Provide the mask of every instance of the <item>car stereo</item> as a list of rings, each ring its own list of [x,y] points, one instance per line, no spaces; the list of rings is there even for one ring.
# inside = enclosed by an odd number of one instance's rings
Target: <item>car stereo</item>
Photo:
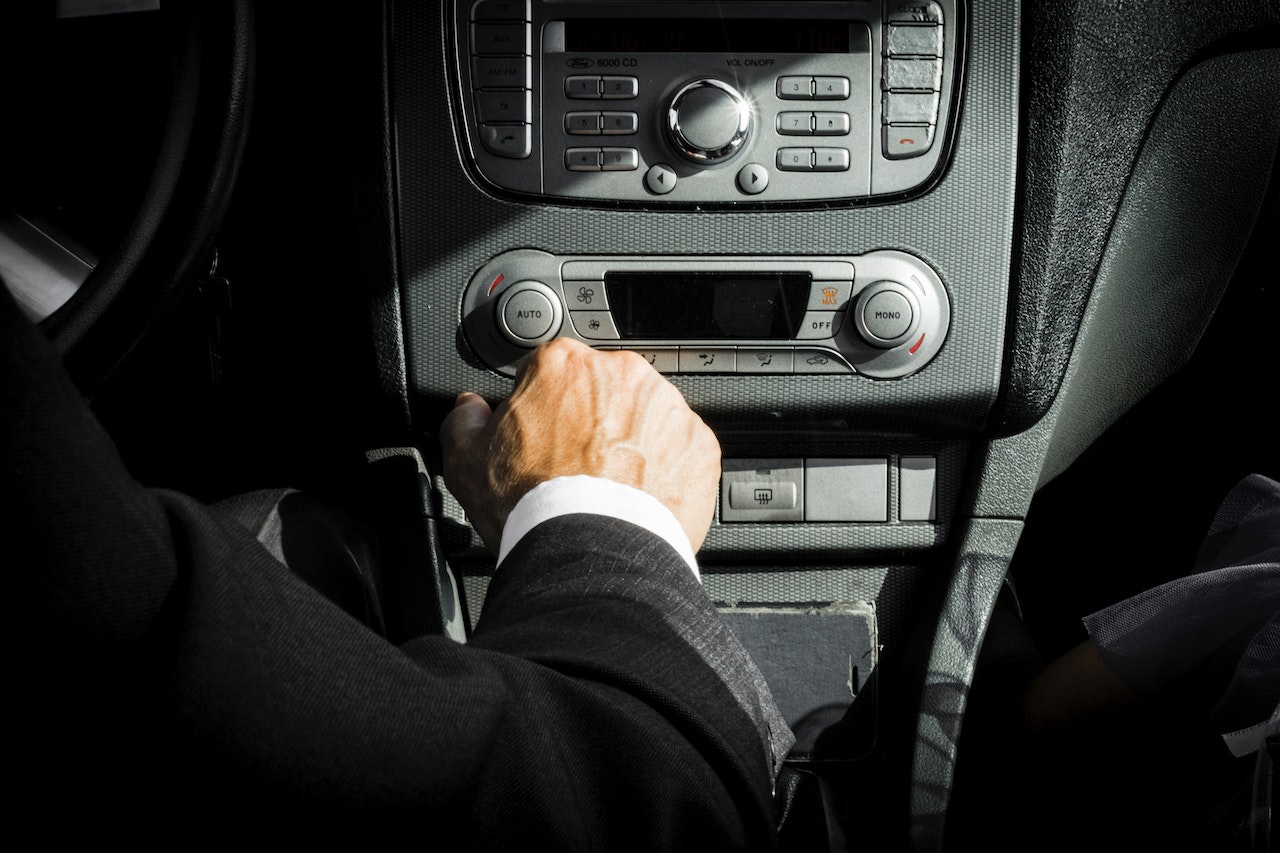
[[[463,153],[480,177],[493,188],[544,197],[658,205],[849,200],[902,193],[924,186],[942,167],[953,106],[959,23],[955,0],[887,0],[883,2],[640,2],[636,0],[454,0],[452,30]]]
[[[880,379],[899,378],[919,371],[940,350],[950,324],[950,306],[944,285],[930,265],[905,252],[885,250],[849,257],[759,256],[560,256],[526,248],[503,253],[486,263],[470,280],[462,301],[462,324],[473,351],[491,368],[512,376],[519,360],[533,347],[557,337],[570,337],[599,348],[636,350],[661,373],[734,375],[857,374]]]

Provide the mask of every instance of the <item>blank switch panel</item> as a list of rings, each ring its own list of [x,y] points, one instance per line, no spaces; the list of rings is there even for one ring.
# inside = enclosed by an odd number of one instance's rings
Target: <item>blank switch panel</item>
[[[812,521],[883,522],[888,521],[888,500],[889,464],[886,458],[862,459],[808,459],[805,463],[805,520]]]
[[[937,478],[937,458],[932,456],[904,456],[899,459],[900,497],[899,515],[901,521],[935,521],[937,516],[936,484]]]
[[[927,455],[889,455],[883,456],[851,457],[724,459],[722,465],[720,520],[725,523],[829,522],[887,524],[937,521],[937,456]]]

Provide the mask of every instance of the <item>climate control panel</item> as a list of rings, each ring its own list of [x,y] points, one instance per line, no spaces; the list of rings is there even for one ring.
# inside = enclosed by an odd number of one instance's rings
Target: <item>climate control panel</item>
[[[637,350],[661,373],[780,375],[811,374],[860,375],[878,379],[902,378],[920,370],[940,351],[950,324],[950,303],[944,283],[930,266],[911,254],[886,249],[850,257],[744,256],[560,256],[524,248],[503,253],[475,272],[464,293],[461,311],[465,337],[477,356],[492,369],[513,376],[519,359],[538,344],[560,337],[571,337],[598,348]]]

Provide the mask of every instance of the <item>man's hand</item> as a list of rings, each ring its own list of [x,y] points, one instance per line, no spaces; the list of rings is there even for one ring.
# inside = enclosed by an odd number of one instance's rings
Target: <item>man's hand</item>
[[[592,475],[637,488],[657,498],[677,517],[696,552],[705,538],[713,516],[720,471],[720,447],[713,433],[688,406],[678,390],[634,352],[598,352],[570,339],[557,339],[538,348],[522,362],[511,397],[493,411],[476,393],[461,393],[441,429],[446,484],[462,505],[490,551],[497,553],[505,520],[521,496],[540,483],[563,475]]]

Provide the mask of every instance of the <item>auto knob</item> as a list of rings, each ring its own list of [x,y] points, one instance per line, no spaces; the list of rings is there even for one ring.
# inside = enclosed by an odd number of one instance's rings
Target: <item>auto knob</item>
[[[707,165],[727,160],[743,148],[751,128],[752,114],[750,104],[740,92],[729,84],[714,78],[699,78],[688,83],[678,90],[670,100],[666,120],[666,132],[669,140],[680,155],[693,163]]]
[[[563,315],[559,296],[550,287],[539,281],[530,279],[514,282],[502,295],[497,302],[495,319],[499,330],[510,342],[523,347],[531,347],[554,338],[561,327]]]

